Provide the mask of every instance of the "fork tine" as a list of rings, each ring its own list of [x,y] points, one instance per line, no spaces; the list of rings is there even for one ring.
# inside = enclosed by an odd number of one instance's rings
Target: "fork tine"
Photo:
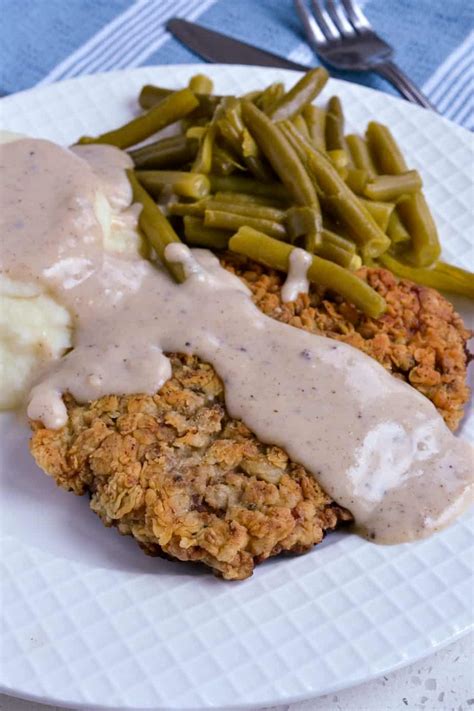
[[[339,2],[332,0],[326,0],[326,6],[329,14],[343,37],[349,37],[354,36],[356,31],[350,22],[343,6],[341,6]]]
[[[304,27],[307,38],[313,49],[318,53],[320,48],[327,44],[326,38],[319,27],[314,17],[303,0],[294,0],[294,4],[297,12]]]
[[[318,0],[311,0],[311,5],[318,24],[321,30],[327,39],[328,40],[336,40],[340,39],[340,33],[338,28],[334,23],[324,6],[324,4],[321,5]]]
[[[372,30],[370,23],[358,5],[350,0],[341,0],[341,1],[352,24],[358,31],[368,30]]]

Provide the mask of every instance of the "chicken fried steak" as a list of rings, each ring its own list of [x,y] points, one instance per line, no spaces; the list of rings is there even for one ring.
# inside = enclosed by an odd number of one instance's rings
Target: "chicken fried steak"
[[[92,508],[107,526],[116,526],[122,534],[131,534],[147,553],[165,555],[183,561],[203,562],[227,580],[248,578],[257,563],[286,551],[302,554],[321,541],[326,533],[351,520],[351,515],[325,494],[314,477],[275,446],[263,444],[239,421],[230,418],[225,409],[223,385],[212,367],[196,358],[177,354],[171,356],[173,376],[155,396],[108,396],[87,404],[79,404],[67,395],[68,424],[60,430],[50,430],[35,421],[31,449],[36,462],[62,487],[80,495],[89,492]],[[312,288],[309,295],[300,295],[296,301],[285,305],[280,300],[281,274],[228,254],[222,264],[239,275],[252,290],[254,301],[264,313],[285,323],[350,344],[374,358],[397,377],[405,380],[432,400],[450,428],[454,430],[460,422],[469,393],[466,383],[468,333],[450,303],[434,290],[399,279],[383,269],[362,269],[359,274],[387,300],[388,310],[380,319],[371,319],[337,296]]]

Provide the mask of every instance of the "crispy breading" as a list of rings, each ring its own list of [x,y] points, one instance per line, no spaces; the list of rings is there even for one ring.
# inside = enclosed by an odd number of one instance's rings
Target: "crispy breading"
[[[376,359],[395,376],[408,382],[432,401],[452,431],[456,430],[464,414],[464,406],[469,401],[470,391],[466,383],[466,371],[470,356],[465,345],[471,335],[451,303],[435,290],[396,277],[386,269],[362,268],[357,273],[385,298],[388,306],[386,313],[378,320],[367,316],[335,294],[329,294],[323,289],[311,289],[308,295],[300,294],[295,302],[283,304],[279,295],[283,279],[280,273],[252,263],[235,255],[227,254],[225,260],[226,267],[240,275],[252,290],[254,301],[264,313],[276,319],[318,334],[348,343]]]
[[[183,561],[202,561],[226,579],[242,579],[251,575],[255,564],[283,551],[304,552],[321,541],[326,531],[334,529],[339,522],[351,520],[350,514],[334,504],[302,466],[292,463],[281,449],[261,444],[241,422],[230,418],[225,411],[223,386],[212,367],[193,357],[172,355],[173,376],[155,396],[107,396],[88,405],[79,405],[69,396],[65,396],[69,417],[67,426],[58,431],[46,429],[35,422],[31,450],[37,462],[60,486],[77,494],[91,493],[91,507],[107,526],[116,525],[121,533],[133,535],[145,551],[152,554],[163,553]]]
[[[225,579],[242,579],[251,575],[255,564],[285,551],[302,553],[321,541],[325,533],[352,519],[350,514],[325,495],[315,478],[278,448],[262,444],[241,422],[230,418],[225,409],[223,385],[212,367],[194,358],[171,353],[173,376],[155,396],[109,396],[81,406],[68,395],[64,396],[69,416],[67,425],[57,432],[34,422],[31,450],[38,464],[64,488],[78,494],[90,493],[91,507],[107,526],[116,526],[122,534],[131,534],[146,552],[185,561],[203,562]],[[465,382],[467,361],[466,342],[469,335],[452,306],[436,291],[397,279],[383,269],[362,269],[359,274],[387,299],[388,310],[381,319],[373,320],[336,296],[317,288],[286,305],[280,299],[281,275],[232,255],[225,255],[224,266],[238,274],[250,286],[256,304],[269,316],[298,327],[349,343],[372,356],[396,376],[405,379],[430,398],[453,430],[459,423],[469,392]]]

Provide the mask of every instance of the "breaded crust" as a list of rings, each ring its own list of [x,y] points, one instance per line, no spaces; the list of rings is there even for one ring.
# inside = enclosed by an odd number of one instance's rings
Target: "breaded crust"
[[[145,551],[152,554],[163,552],[182,561],[201,561],[227,579],[242,579],[251,575],[255,564],[284,551],[302,553],[321,541],[326,531],[334,529],[339,522],[351,520],[350,514],[334,504],[302,466],[292,463],[281,449],[261,444],[241,422],[230,418],[226,413],[223,402],[223,386],[212,367],[193,357],[172,355],[173,376],[155,396],[108,396],[85,406],[77,405],[69,395],[65,398],[69,415],[68,425],[59,431],[47,430],[35,422],[31,450],[37,462],[60,486],[77,494],[91,493],[91,507],[107,526],[116,525],[121,533],[133,535]]]
[[[225,265],[244,279],[253,292],[254,301],[264,313],[276,319],[318,334],[345,342],[361,350],[378,361],[395,376],[409,383],[432,401],[452,431],[456,430],[464,414],[464,408],[471,394],[466,382],[467,366],[472,357],[467,350],[467,342],[472,334],[467,330],[452,304],[437,291],[396,277],[389,270],[363,267],[357,273],[387,300],[387,311],[381,318],[375,319],[367,316],[337,295],[328,293],[324,289],[311,288],[309,295],[299,295],[296,301],[286,304],[281,303],[280,293],[283,277],[280,273],[252,263],[236,255],[226,254]]]
[[[107,526],[117,526],[121,533],[132,535],[146,552],[168,556],[183,561],[203,562],[225,579],[243,579],[252,574],[255,564],[283,552],[303,553],[321,541],[325,533],[352,519],[350,513],[337,505],[322,490],[315,478],[278,448],[262,444],[241,422],[230,418],[225,409],[223,385],[211,366],[194,357],[171,354],[173,376],[155,396],[109,396],[82,406],[67,394],[68,424],[60,431],[49,430],[34,422],[31,450],[36,462],[64,488],[78,494],[90,493],[91,507]],[[290,304],[282,304],[280,297],[281,276],[277,273],[226,254],[224,265],[241,276],[251,288],[255,302],[266,314],[297,327],[349,343],[377,359],[396,376],[405,379],[431,399],[452,429],[459,423],[469,392],[465,382],[467,361],[466,342],[469,335],[452,306],[436,291],[398,280],[385,270],[363,269],[359,274],[387,299],[388,311],[380,320],[369,319],[337,296],[315,289]]]

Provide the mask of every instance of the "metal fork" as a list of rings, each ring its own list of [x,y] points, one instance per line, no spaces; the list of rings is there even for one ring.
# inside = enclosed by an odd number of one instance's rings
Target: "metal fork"
[[[393,84],[405,98],[426,108],[435,110],[428,100],[403,72],[391,61],[394,49],[375,33],[359,6],[351,0],[311,0],[312,13],[304,0],[294,0],[297,11],[304,26],[308,41],[317,54],[328,64],[339,69],[358,71],[374,71]]]

